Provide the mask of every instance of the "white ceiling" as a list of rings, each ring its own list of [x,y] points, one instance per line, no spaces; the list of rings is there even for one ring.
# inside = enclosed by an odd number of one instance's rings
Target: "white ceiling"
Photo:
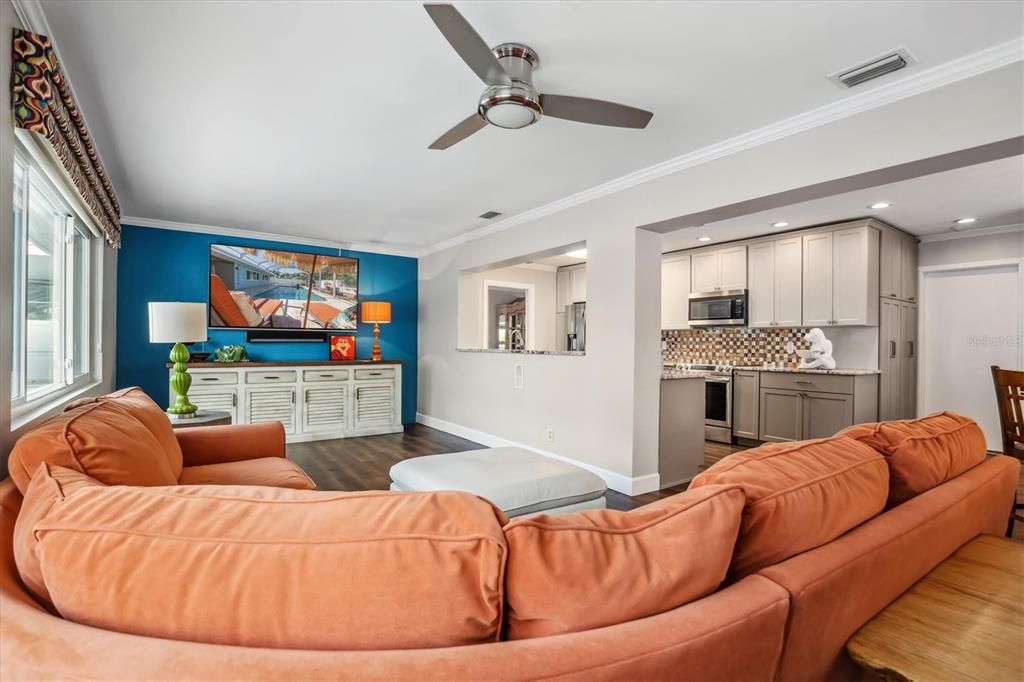
[[[921,61],[901,74],[933,66],[1021,36],[1024,8],[1020,2],[461,2],[455,4],[489,44],[517,40],[536,48],[542,62],[534,80],[541,91],[603,98],[653,110],[655,117],[646,131],[621,130],[548,119],[519,132],[488,128],[446,151],[428,151],[429,142],[473,111],[483,86],[439,33],[418,2],[240,2],[43,0],[41,6],[127,216],[237,228],[322,239],[427,246],[486,224],[475,216],[492,209],[511,216],[685,153],[869,89],[886,79],[847,92],[826,79],[827,74],[903,45]]]
[[[830,197],[666,233],[662,240],[662,252],[693,248],[708,245],[697,241],[698,236],[712,236],[711,244],[780,232],[772,223],[780,221],[789,222],[784,230],[868,217],[875,217],[918,236],[933,235],[952,231],[955,219],[974,216],[977,222],[962,227],[963,231],[1000,226],[1024,224],[1024,157],[1018,156]],[[875,202],[889,202],[891,206],[884,209],[870,209]]]

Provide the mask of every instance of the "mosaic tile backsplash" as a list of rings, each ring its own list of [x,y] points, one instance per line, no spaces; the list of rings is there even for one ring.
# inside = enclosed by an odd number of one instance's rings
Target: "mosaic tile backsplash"
[[[810,348],[804,337],[809,328],[782,328],[776,329],[719,327],[684,330],[662,330],[663,352],[663,363],[691,362],[698,363],[719,363],[740,366],[760,366],[764,363],[784,363],[795,368],[800,362],[798,355],[786,353],[787,343],[792,342],[797,350]]]

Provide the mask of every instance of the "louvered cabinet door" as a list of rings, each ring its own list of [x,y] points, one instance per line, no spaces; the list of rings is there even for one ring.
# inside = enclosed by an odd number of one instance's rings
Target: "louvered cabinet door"
[[[200,411],[223,411],[231,414],[232,423],[238,423],[238,393],[236,387],[225,387],[223,388],[201,389],[193,389],[189,391],[189,400],[198,407]]]
[[[303,389],[303,406],[302,427],[303,433],[332,432],[345,431],[349,429],[348,420],[348,385],[344,383],[325,382],[324,384],[309,386]]]
[[[278,421],[282,423],[287,433],[291,434],[295,433],[296,419],[296,388],[292,386],[269,386],[265,387],[247,389],[245,407],[247,422],[252,424]]]
[[[354,426],[355,430],[393,426],[397,423],[395,385],[391,382],[358,382],[355,388],[354,413]]]

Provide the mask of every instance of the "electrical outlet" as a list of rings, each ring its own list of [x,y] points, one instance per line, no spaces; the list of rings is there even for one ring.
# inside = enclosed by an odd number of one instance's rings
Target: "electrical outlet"
[[[513,389],[523,389],[524,381],[524,369],[523,365],[518,363],[514,365]]]
[[[553,442],[555,437],[554,433],[554,429],[552,427],[548,427],[546,431],[546,435],[547,441],[552,442]]]

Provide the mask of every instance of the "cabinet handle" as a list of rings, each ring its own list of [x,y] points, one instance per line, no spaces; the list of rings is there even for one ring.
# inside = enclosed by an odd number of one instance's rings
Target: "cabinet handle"
[[[908,347],[908,358],[913,358],[914,356],[915,349],[914,348],[914,341],[910,340],[912,341],[907,341]]]
[[[264,379],[271,380],[276,380],[280,378],[279,376],[273,375],[275,376],[266,375],[265,374]]]
[[[321,374],[320,377],[323,378],[333,378],[334,375],[330,374]]]
[[[291,392],[291,400],[292,404],[295,404],[296,398],[296,394],[294,389],[292,389]]]
[[[309,403],[309,390],[305,390],[304,393],[304,403],[307,404]]]
[[[894,340],[890,340],[890,358],[896,358],[896,352],[897,354],[896,345],[896,341]]]
[[[801,384],[811,385],[813,382],[809,380],[794,380],[794,383]]]
[[[200,377],[201,382],[202,381],[215,381],[213,382],[219,381],[219,378],[215,377]]]
[[[916,299],[916,297],[915,296],[911,296],[907,298],[909,299],[907,300],[911,301],[915,301]]]
[[[232,407],[237,407],[237,394],[233,393],[231,397],[232,399]]]

